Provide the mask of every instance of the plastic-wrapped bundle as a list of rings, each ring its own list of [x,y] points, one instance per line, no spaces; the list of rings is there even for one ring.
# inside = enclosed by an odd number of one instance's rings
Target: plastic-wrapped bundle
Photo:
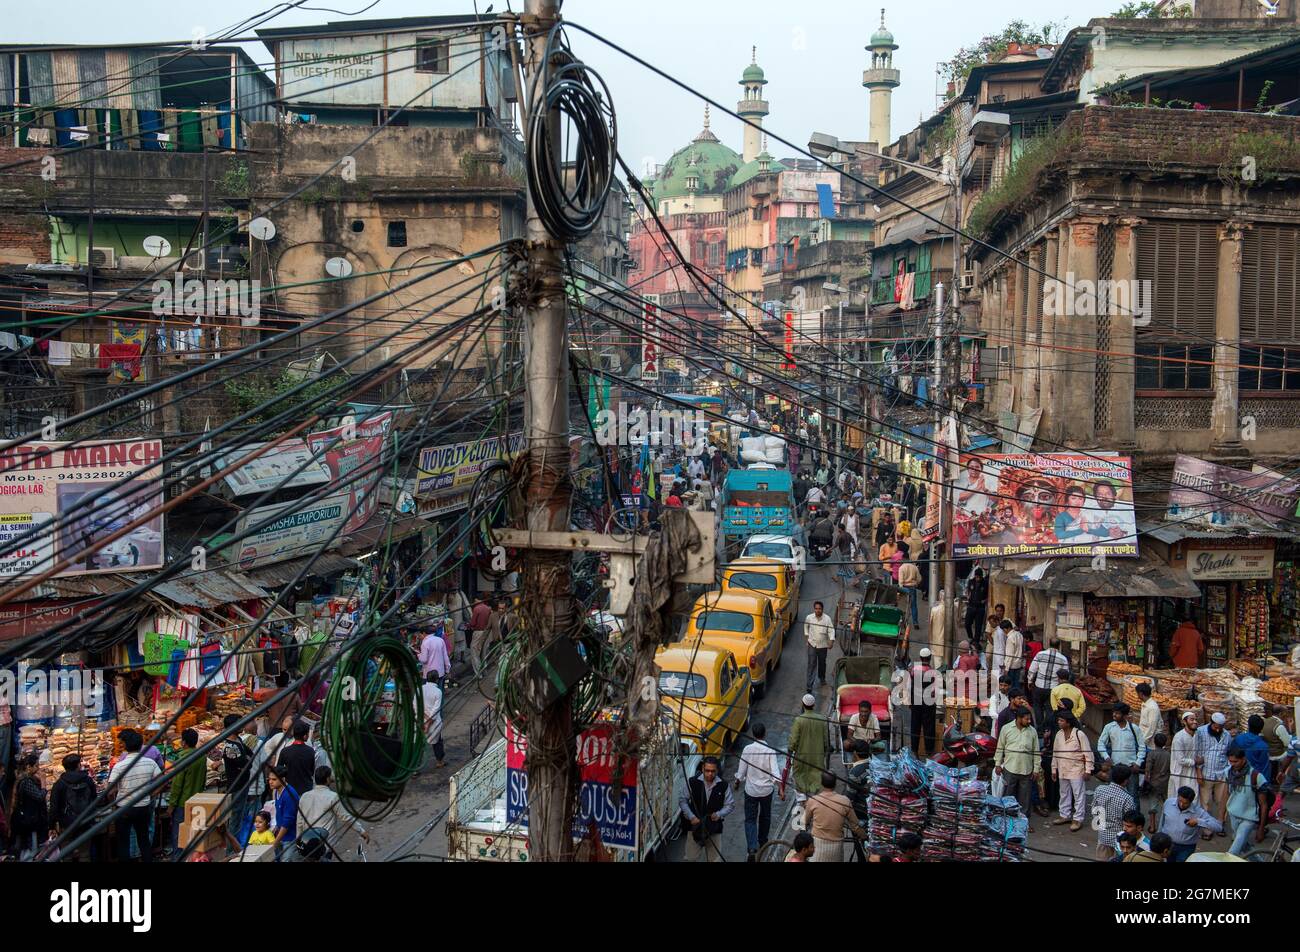
[[[932,812],[923,837],[923,857],[930,860],[947,861],[980,861],[982,857],[984,803],[989,785],[976,779],[976,767],[951,768],[931,763],[930,768],[930,788]]]
[[[981,842],[982,860],[991,861],[1019,862],[1023,854],[1028,832],[1028,820],[1021,812],[1019,802],[1013,797],[986,797],[983,802],[983,837]]]

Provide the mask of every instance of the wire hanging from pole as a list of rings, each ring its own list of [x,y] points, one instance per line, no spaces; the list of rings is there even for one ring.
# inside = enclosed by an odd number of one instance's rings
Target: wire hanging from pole
[[[526,154],[529,187],[539,216],[550,235],[560,241],[575,242],[592,233],[600,219],[612,184],[617,148],[616,119],[609,90],[600,75],[573,57],[557,23],[548,36],[542,76],[545,89],[530,97],[532,105],[527,125]],[[565,175],[565,130],[570,130],[574,154],[571,175]],[[551,123],[557,113],[559,122]]]

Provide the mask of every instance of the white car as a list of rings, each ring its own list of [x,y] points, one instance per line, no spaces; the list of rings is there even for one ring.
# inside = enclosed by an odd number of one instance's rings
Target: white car
[[[771,534],[758,534],[747,539],[737,561],[742,561],[747,558],[762,557],[781,562],[797,572],[806,569],[806,550],[797,539],[791,536]]]

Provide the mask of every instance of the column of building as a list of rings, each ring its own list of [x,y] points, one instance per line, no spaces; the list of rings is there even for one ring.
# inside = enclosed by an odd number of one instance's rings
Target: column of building
[[[1211,416],[1212,446],[1214,454],[1223,457],[1245,456],[1240,437],[1239,376],[1240,301],[1243,235],[1249,224],[1229,220],[1218,228],[1218,268],[1216,294],[1214,376],[1215,393]]]
[[[1114,254],[1111,277],[1115,294],[1112,299],[1110,314],[1109,363],[1111,448],[1122,451],[1130,451],[1136,448],[1134,415],[1135,393],[1135,310],[1140,303],[1150,304],[1150,294],[1137,290],[1136,250],[1134,229],[1144,223],[1140,218],[1119,218],[1114,225]],[[1135,299],[1135,294],[1143,294],[1142,303]]]

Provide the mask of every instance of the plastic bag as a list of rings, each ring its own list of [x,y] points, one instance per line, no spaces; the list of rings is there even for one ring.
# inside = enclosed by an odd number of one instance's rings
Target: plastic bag
[[[1005,792],[1005,782],[1002,775],[994,770],[989,787],[989,795],[995,798],[1002,798]]]

